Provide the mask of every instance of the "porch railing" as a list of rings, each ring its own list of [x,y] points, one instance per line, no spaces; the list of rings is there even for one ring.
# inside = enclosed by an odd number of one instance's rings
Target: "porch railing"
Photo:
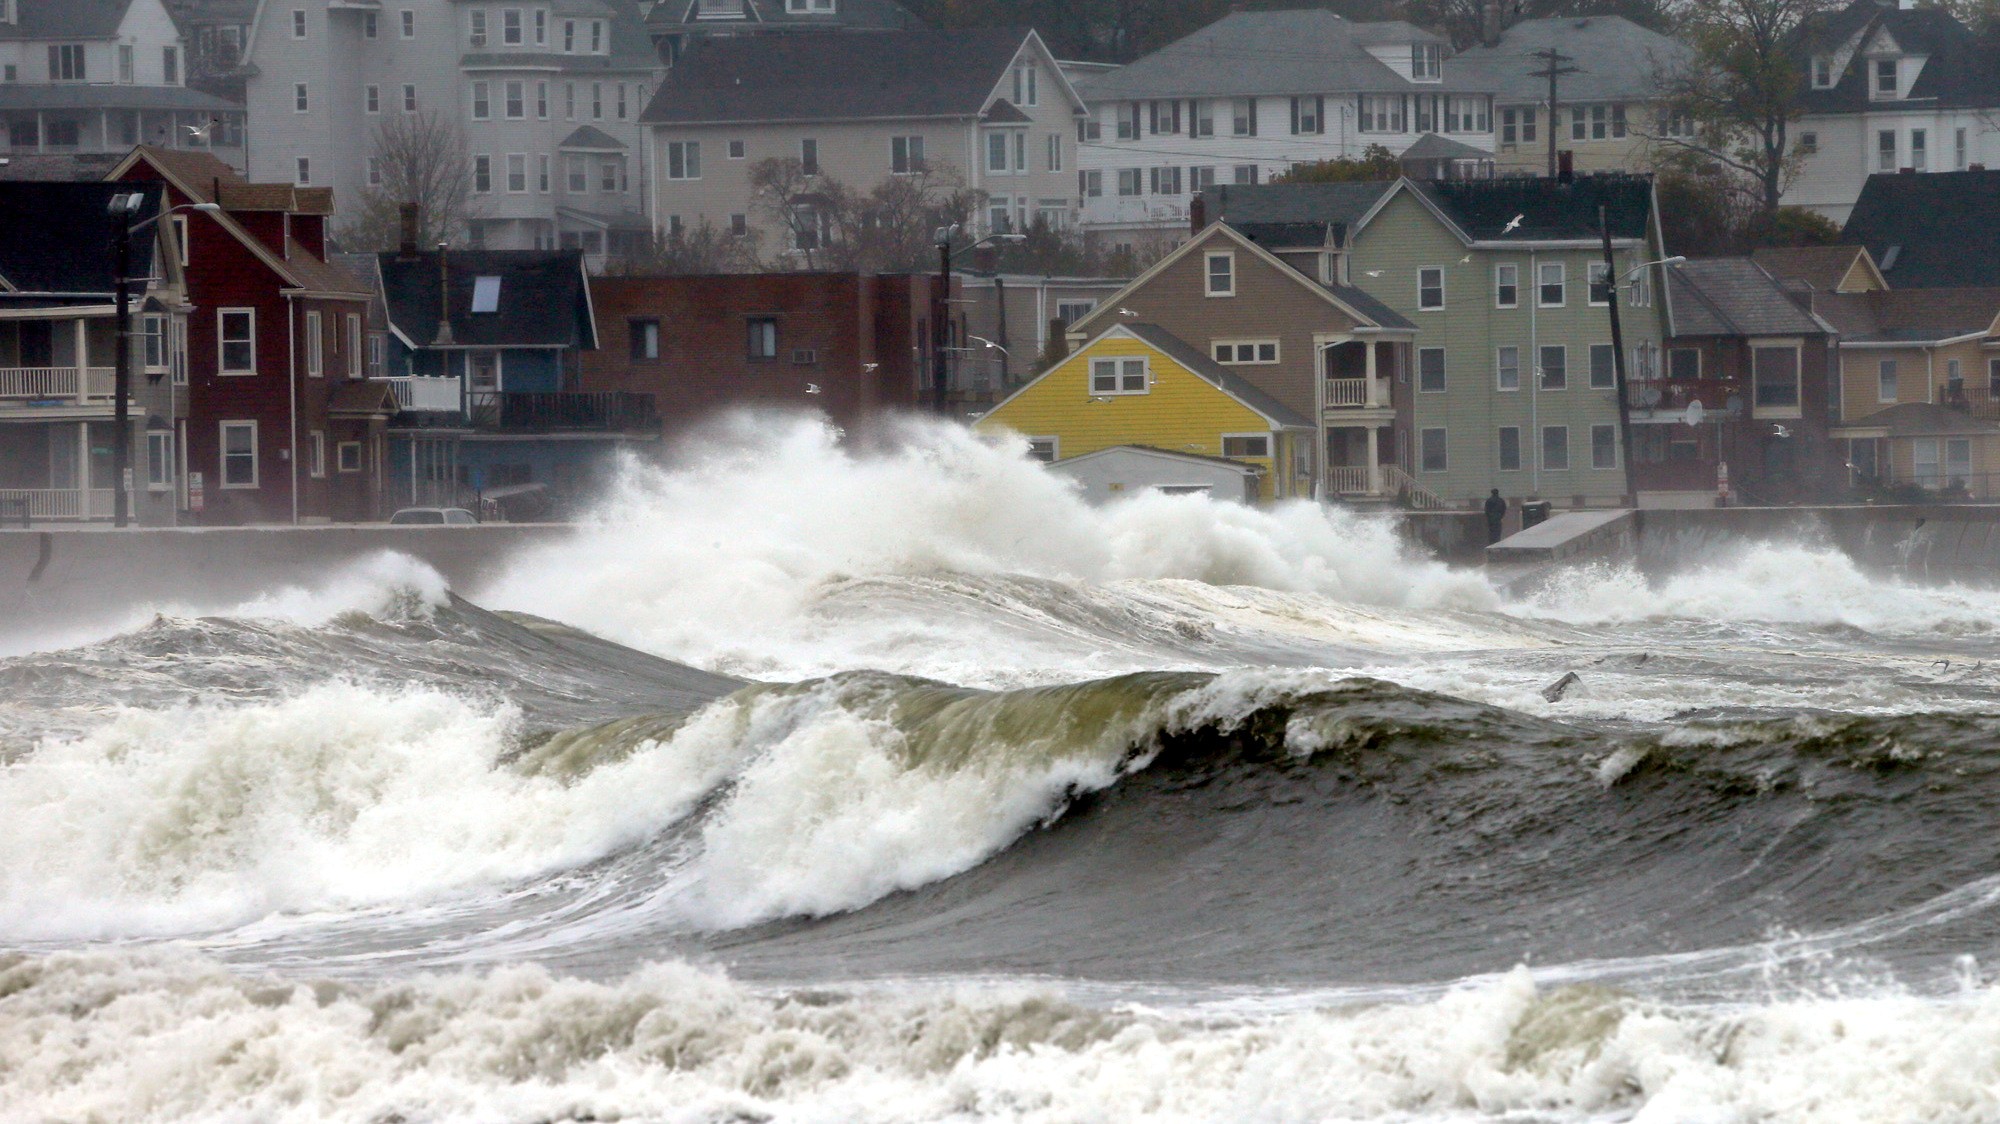
[[[1330,378],[1326,380],[1326,407],[1331,408],[1346,408],[1384,406],[1391,404],[1387,380],[1380,378],[1372,379],[1364,378]]]
[[[12,518],[25,503],[27,518],[32,521],[110,519],[114,513],[114,491],[110,489],[32,489],[0,488],[0,520]]]
[[[388,383],[399,409],[416,412],[462,412],[464,408],[462,381],[456,378],[438,378],[414,376],[398,376],[378,380]]]
[[[1420,484],[1398,465],[1382,465],[1383,476],[1386,486],[1400,494],[1412,508],[1431,510],[1443,509],[1447,506],[1441,498]]]
[[[1367,466],[1328,466],[1327,471],[1327,490],[1335,495],[1372,495],[1379,490]]]
[[[109,367],[38,366],[34,367],[0,367],[0,399],[67,399],[87,401],[112,399],[115,388],[115,370]]]
[[[540,431],[559,430],[631,431],[657,428],[659,423],[654,394],[629,392],[474,392],[471,396],[471,418],[475,427]]]

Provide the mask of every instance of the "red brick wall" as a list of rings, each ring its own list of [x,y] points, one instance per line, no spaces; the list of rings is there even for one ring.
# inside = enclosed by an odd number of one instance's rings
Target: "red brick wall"
[[[654,393],[667,433],[696,424],[717,411],[740,405],[816,408],[844,427],[886,411],[916,406],[910,348],[917,319],[925,315],[930,286],[924,278],[820,273],[592,278],[591,291],[602,347],[583,354],[579,390]],[[748,357],[748,320],[768,316],[777,320],[778,355],[770,361]],[[631,324],[646,318],[660,321],[659,359],[632,360]],[[798,350],[815,352],[811,363],[794,362]]]

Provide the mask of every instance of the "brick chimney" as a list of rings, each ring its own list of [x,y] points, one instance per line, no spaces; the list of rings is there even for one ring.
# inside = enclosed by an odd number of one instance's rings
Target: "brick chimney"
[[[420,222],[420,206],[413,201],[399,205],[400,231],[399,255],[406,260],[413,259],[418,255],[418,242]]]
[[[1558,154],[1558,172],[1557,179],[1560,184],[1568,185],[1573,183],[1575,178],[1573,150],[1560,150]]]
[[[1481,8],[1481,40],[1484,45],[1490,48],[1497,45],[1503,30],[1501,9],[1499,0],[1485,0]]]
[[[1197,234],[1208,225],[1206,201],[1203,193],[1197,192],[1190,201],[1188,212],[1190,233]]]

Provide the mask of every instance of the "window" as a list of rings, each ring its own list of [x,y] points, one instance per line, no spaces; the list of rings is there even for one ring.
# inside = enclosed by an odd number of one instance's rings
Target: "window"
[[[1589,262],[1587,270],[1587,297],[1589,305],[1601,307],[1609,304],[1612,296],[1611,267],[1605,262]]]
[[[1448,461],[1447,432],[1444,427],[1421,429],[1419,437],[1419,458],[1421,471],[1439,473],[1447,471]]]
[[[488,82],[478,81],[471,84],[471,113],[474,120],[482,120],[490,118],[490,88]]]
[[[538,154],[537,159],[537,191],[541,193],[548,193],[552,190],[551,156],[547,154]]]
[[[2000,358],[1990,358],[1988,362],[1988,378],[1987,389],[1989,397],[2000,401]]]
[[[1006,134],[998,131],[988,132],[986,139],[986,170],[990,172],[1003,173],[1008,171],[1008,148]]]
[[[386,347],[386,336],[382,333],[370,333],[368,339],[367,369],[370,377],[382,377]]]
[[[1955,393],[1962,394],[1963,390],[1962,361],[1955,358],[1946,361],[1946,380],[1948,388]]]
[[[488,43],[487,30],[487,14],[484,10],[474,9],[469,12],[470,23],[469,28],[469,41],[471,46],[475,48],[484,48]]]
[[[1561,390],[1567,388],[1566,359],[1566,345],[1545,345],[1540,348],[1540,390]]]
[[[1192,103],[1190,122],[1190,136],[1198,138],[1212,137],[1214,133],[1214,123],[1213,102],[1208,100],[1200,100]]]
[[[1569,469],[1569,443],[1567,426],[1544,426],[1542,433],[1542,469],[1549,471],[1562,471]]]
[[[1091,361],[1091,395],[1147,394],[1149,388],[1148,361],[1143,357],[1120,357],[1116,358],[1096,358]]]
[[[1419,269],[1418,290],[1418,310],[1442,310],[1445,306],[1444,275],[1441,267],[1427,267]]]
[[[1214,188],[1216,181],[1216,169],[1212,166],[1197,166],[1188,169],[1189,181],[1189,192],[1197,193]]]
[[[606,194],[621,193],[624,189],[623,161],[618,159],[608,159],[600,162],[600,190]]]
[[[1967,128],[1957,128],[1954,132],[1954,168],[1958,170],[1964,170],[1968,167],[1967,144]]]
[[[362,33],[364,38],[372,40],[378,38],[378,13],[371,11],[362,13],[361,19],[362,23]]]
[[[1817,136],[1816,132],[1807,131],[1800,134],[1796,150],[1803,154],[1816,154],[1818,150]]]
[[[526,118],[525,93],[525,82],[511,81],[504,84],[504,98],[505,114],[508,119],[520,120]]]
[[[524,43],[524,28],[521,11],[517,9],[507,9],[502,12],[502,45],[518,46]]]
[[[1877,170],[1884,172],[1894,172],[1897,167],[1897,145],[1896,132],[1892,130],[1879,130],[1877,137]]]
[[[1276,363],[1279,359],[1279,344],[1274,340],[1256,341],[1218,341],[1212,344],[1212,354],[1217,362],[1231,365]]]
[[[1058,133],[1051,133],[1046,136],[1046,170],[1050,172],[1061,172],[1063,168],[1062,135]]]
[[[305,313],[305,328],[306,372],[309,377],[323,377],[324,343],[322,314],[317,309]]]
[[[1065,327],[1072,325],[1090,313],[1096,306],[1095,300],[1059,300],[1056,305],[1058,318]]]
[[[1240,185],[1255,185],[1259,182],[1260,174],[1260,165],[1250,164],[1252,165],[1235,165],[1232,170],[1232,183]]]
[[[777,335],[777,319],[768,317],[755,317],[747,320],[747,358],[754,360],[774,360],[778,354]]]
[[[1307,96],[1290,98],[1291,118],[1291,132],[1295,135],[1319,134],[1323,132],[1324,105],[1322,96]]]
[[[1270,444],[1270,435],[1266,433],[1254,434],[1224,434],[1221,439],[1222,455],[1226,458],[1236,459],[1249,458],[1267,458],[1271,455]]]
[[[1701,352],[1693,348],[1676,348],[1668,350],[1668,374],[1670,378],[1691,380],[1700,378],[1701,373]]]
[[[533,31],[534,45],[543,46],[547,44],[548,14],[545,9],[536,9],[533,13]]]
[[[495,275],[475,276],[474,288],[469,311],[475,314],[497,314],[502,284],[502,277]]]
[[[1518,308],[1519,288],[1519,266],[1515,263],[1503,263],[1495,265],[1495,308]]]
[[[50,44],[47,49],[49,77],[51,81],[87,81],[85,48],[83,44]]]
[[[573,53],[575,49],[576,29],[576,20],[565,20],[563,26],[563,52],[568,53]]]
[[[1824,55],[1817,55],[1812,58],[1812,84],[1815,89],[1822,89],[1829,88],[1834,84],[1831,58]]]
[[[1120,105],[1116,111],[1116,137],[1120,140],[1136,140],[1139,134],[1139,120],[1140,108],[1139,103],[1135,102],[1128,105]]]
[[[573,121],[577,119],[577,108],[576,83],[569,82],[564,84],[565,115],[567,119]]]
[[[1428,393],[1443,393],[1446,389],[1446,349],[1436,347],[1424,347],[1417,350],[1418,391]]]
[[[296,39],[306,39],[308,34],[308,16],[306,11],[302,9],[295,9],[292,13],[292,37]]]
[[[671,180],[695,180],[701,177],[700,158],[700,143],[695,141],[668,142],[667,149],[667,178]],[[574,184],[578,176],[572,171],[572,190],[583,190]],[[579,166],[577,162],[572,161],[572,169]]]
[[[1038,106],[1038,75],[1037,68],[1031,65],[1024,64],[1013,67],[1013,101],[1018,106]]]
[[[380,113],[380,90],[378,85],[369,85],[364,88],[364,109],[366,113],[375,114]]]
[[[924,171],[923,136],[896,136],[891,138],[891,170],[893,174],[913,174]],[[742,142],[732,142],[732,146],[738,145]]]
[[[746,141],[740,140],[731,140],[727,142],[727,159],[744,159],[746,155]]]
[[[255,374],[255,312],[251,309],[225,309],[218,310],[218,373],[226,375]]]
[[[1030,459],[1044,463],[1053,463],[1058,459],[1059,445],[1059,438],[1054,436],[1028,437],[1028,454]]]
[[[1497,348],[1496,357],[1496,388],[1501,391],[1518,391],[1520,384],[1520,348],[1510,345]]]
[[[499,393],[503,387],[503,373],[500,366],[498,353],[491,351],[476,351],[467,353],[467,380],[471,391],[482,394]]]
[[[1874,96],[1878,98],[1896,98],[1899,88],[1899,76],[1897,59],[1874,59],[1874,71],[1875,79],[1873,87]]]
[[[1152,193],[1158,195],[1175,196],[1181,194],[1181,169],[1177,166],[1161,166],[1150,169],[1151,189]]]
[[[1537,110],[1533,107],[1511,107],[1501,109],[1501,142],[1503,146],[1532,143],[1536,140],[1537,126]]]
[[[1359,131],[1363,133],[1400,133],[1405,131],[1406,108],[1404,98],[1400,95],[1361,95],[1360,102]]]
[[[258,485],[257,421],[220,421],[221,487],[255,489]]]
[[[1103,177],[1101,171],[1093,170],[1079,172],[1079,184],[1080,194],[1087,198],[1095,198],[1103,196]]]
[[[1517,471],[1521,469],[1521,444],[1519,427],[1499,427],[1497,434],[1497,468],[1502,471]]]
[[[296,113],[309,113],[310,101],[308,84],[299,83],[294,86],[294,108]]]
[[[570,193],[579,194],[587,193],[589,189],[586,163],[582,157],[571,156],[566,158],[566,181],[567,189]]]
[[[1600,424],[1591,426],[1591,438],[1592,468],[1597,469],[1614,469],[1618,467],[1616,433],[1616,426],[1608,424]]]
[[[411,9],[400,10],[400,28],[401,38],[410,39],[414,38],[416,33],[415,20],[415,11]]]
[[[1117,173],[1118,178],[1117,191],[1118,196],[1137,196],[1142,194],[1141,169],[1119,169]]]
[[[308,470],[310,476],[314,478],[323,478],[326,474],[326,449],[325,432],[318,430],[314,430],[309,433],[309,447]]]
[[[1539,295],[1538,302],[1540,307],[1562,307],[1565,303],[1565,267],[1563,263],[1539,263],[1538,270]]]
[[[527,159],[525,154],[509,154],[506,158],[506,190],[510,193],[527,193]]]
[[[1616,389],[1616,350],[1611,344],[1592,344],[1589,351],[1590,362],[1589,385],[1592,389]]]
[[[488,193],[492,191],[492,181],[491,158],[487,155],[475,155],[473,159],[473,190],[478,193]]]
[[[800,140],[800,161],[802,174],[809,176],[817,176],[821,172],[817,154],[817,140],[812,138],[805,138]]]
[[[731,235],[735,237],[748,237],[747,213],[731,213],[729,220],[729,230]]]
[[[1205,295],[1212,297],[1225,297],[1235,295],[1234,278],[1234,257],[1232,252],[1211,253],[1205,254]]]
[[[363,341],[363,321],[361,315],[351,313],[346,315],[346,369],[349,378],[354,379],[362,377]]]
[[[1420,80],[1440,78],[1441,74],[1441,46],[1433,43],[1412,44],[1411,65],[1412,78]]]
[[[1878,367],[1878,402],[1895,402],[1898,397],[1898,361],[1891,359],[1880,360]]]
[[[402,97],[404,113],[414,113],[418,110],[417,90],[414,84],[404,84]]]
[[[602,53],[604,24],[603,20],[591,20],[590,25],[590,54]]]
[[[603,119],[602,83],[593,82],[591,86],[591,111],[593,119],[599,120]]]
[[[119,44],[117,48],[118,82],[130,85],[134,79],[134,49],[131,45]]]
[[[1240,98],[1232,100],[1232,133],[1236,136],[1256,136],[1258,132],[1257,103],[1256,98]]]
[[[169,217],[179,265],[185,268],[189,263],[189,255],[191,246],[188,216],[184,214],[176,214]]]
[[[1928,160],[1927,129],[1911,129],[1910,134],[1910,165],[1915,172],[1928,172]]]
[[[1798,350],[1790,346],[1753,348],[1754,406],[1796,411],[1800,403]]]
[[[337,471],[341,473],[356,473],[362,470],[362,444],[358,442],[341,442],[336,445]]]
[[[179,84],[178,48],[173,46],[164,46],[162,50],[162,62],[163,84],[171,86]]]
[[[659,359],[660,323],[659,319],[636,319],[628,322],[630,350],[630,358],[634,361],[650,361]]]

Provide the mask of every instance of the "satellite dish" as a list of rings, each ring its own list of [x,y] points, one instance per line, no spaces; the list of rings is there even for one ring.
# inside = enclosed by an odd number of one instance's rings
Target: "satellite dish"
[[[1691,427],[1700,425],[1703,421],[1705,412],[1702,404],[1698,398],[1689,403],[1684,412],[1682,420],[1687,425]]]

